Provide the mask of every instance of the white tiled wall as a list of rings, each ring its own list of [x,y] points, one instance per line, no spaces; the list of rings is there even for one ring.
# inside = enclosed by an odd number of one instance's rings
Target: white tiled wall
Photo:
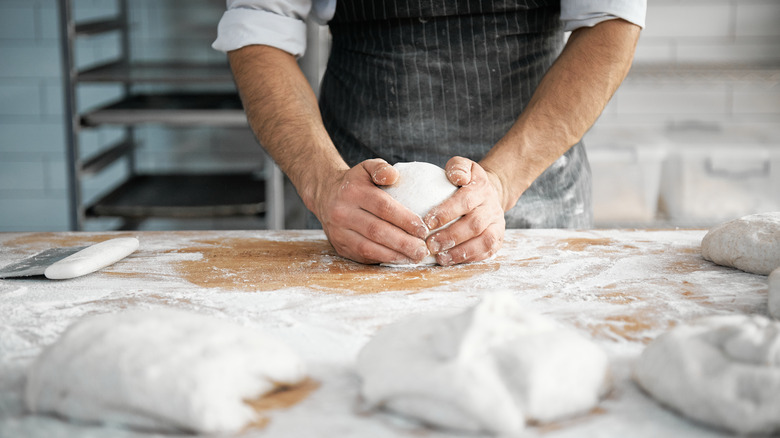
[[[760,63],[780,59],[780,4],[775,0],[649,0],[648,5],[647,23],[636,57],[637,62],[676,62],[680,63],[703,62],[737,62]]]
[[[1,0],[0,5],[0,175],[0,231],[31,230],[63,230],[68,228],[57,17],[56,0]],[[691,63],[746,64],[780,64],[780,0],[649,0],[647,26],[642,34],[635,65],[679,65]],[[765,128],[777,127],[780,120],[780,87],[778,77],[716,78],[703,81],[690,77],[655,80],[630,77],[609,105],[596,128],[635,125],[657,131],[670,124],[690,122],[752,124]],[[134,57],[146,59],[222,59],[223,55],[208,48],[215,34],[214,25],[225,5],[223,0],[130,0],[134,34]],[[170,133],[151,126],[138,134],[144,143],[139,156],[140,163],[153,169],[167,169],[187,165],[200,169],[230,166],[254,166],[260,152],[246,132],[194,130]],[[92,38],[77,51],[79,65],[87,65],[112,55],[116,41],[109,37]],[[111,0],[77,0],[80,20],[112,13]],[[87,87],[79,96],[84,106],[103,101],[118,93],[114,87]],[[106,130],[86,135],[81,146],[87,154],[116,134]],[[93,194],[111,181],[97,180],[88,185]],[[172,143],[185,145],[176,151],[167,146]]]
[[[623,154],[626,148],[659,148],[663,167],[638,163],[646,178],[633,179],[634,191],[622,190],[626,201],[649,192],[658,195],[658,208],[640,223],[621,220],[623,212],[600,210],[596,202],[597,226],[642,225],[708,226],[727,218],[716,215],[716,211],[728,212],[729,216],[754,213],[763,206],[780,206],[780,163],[773,158],[747,157],[742,158],[770,165],[765,176],[762,171],[750,177],[764,185],[760,192],[754,191],[750,195],[766,198],[751,204],[744,202],[745,192],[740,192],[745,176],[718,180],[722,175],[707,179],[706,167],[712,158],[701,153],[719,154],[737,148],[746,148],[771,157],[780,157],[780,4],[775,0],[653,0],[648,5],[647,27],[642,33],[632,71],[592,130],[585,138],[585,144],[597,159],[604,160],[606,150],[617,148]],[[609,161],[593,162],[595,187],[610,188],[621,184],[609,178],[617,178],[624,165],[613,158]],[[690,172],[698,172],[696,180],[700,187],[686,186],[684,197],[680,181],[691,179]],[[705,212],[683,207],[679,203],[716,205]],[[595,193],[596,199],[612,205],[621,204]],[[689,152],[691,147],[698,148],[697,163]],[[656,198],[643,200],[655,208]],[[669,171],[675,162],[677,171]]]

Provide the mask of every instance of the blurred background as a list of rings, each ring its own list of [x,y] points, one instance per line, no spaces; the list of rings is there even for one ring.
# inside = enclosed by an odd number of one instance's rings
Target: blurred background
[[[0,231],[108,230],[121,228],[158,229],[208,229],[303,228],[303,209],[294,192],[260,148],[245,123],[223,54],[210,49],[225,3],[220,0],[74,0],[64,9],[58,0],[2,0],[0,8]],[[631,73],[585,140],[593,171],[596,227],[702,227],[747,214],[780,209],[780,3],[776,0],[649,0],[647,19]],[[309,28],[309,53],[300,63],[315,88],[327,61],[328,29],[313,25]]]

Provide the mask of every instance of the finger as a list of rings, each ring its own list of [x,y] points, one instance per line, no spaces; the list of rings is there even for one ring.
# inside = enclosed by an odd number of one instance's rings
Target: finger
[[[445,173],[450,182],[458,186],[463,186],[469,183],[472,178],[472,169],[473,161],[463,157],[456,156],[447,161],[445,168]]]
[[[427,240],[428,247],[432,254],[438,254],[439,252],[448,250],[456,246],[484,233],[487,228],[494,225],[498,225],[502,231],[505,229],[505,220],[503,210],[495,203],[484,202],[480,207],[465,215],[445,228],[431,235]]]
[[[487,191],[489,182],[486,172],[477,163],[462,157],[452,157],[447,164],[447,173],[450,181],[457,180],[463,183],[455,194],[438,206],[434,207],[424,218],[425,224],[432,230],[439,228],[452,221],[472,211],[484,202],[492,193]]]
[[[394,184],[398,179],[400,175],[398,170],[382,159],[377,158],[364,161],[361,164],[370,177],[373,183],[379,186],[385,186]]]
[[[482,204],[489,193],[485,193],[482,189],[484,188],[477,184],[470,184],[460,188],[449,198],[437,206],[430,210],[424,219],[425,224],[432,230],[437,229],[460,217],[469,213]]]
[[[448,250],[440,253],[436,255],[437,263],[443,266],[447,266],[462,263],[479,261],[487,259],[497,253],[503,243],[503,228],[498,225],[491,225],[480,235]]]
[[[429,231],[419,216],[394,199],[384,191],[375,187],[371,187],[370,190],[360,193],[350,193],[349,195],[356,199],[360,208],[389,223],[401,229],[407,234],[415,237],[419,239],[425,239]]]
[[[394,264],[407,264],[415,262],[404,255],[377,243],[367,239],[359,233],[352,230],[342,230],[338,236],[329,237],[337,253],[342,256],[360,263],[369,264],[389,263]]]
[[[417,262],[421,260],[430,253],[424,240],[413,236],[386,221],[381,219],[366,211],[358,211],[353,217],[351,222],[350,229],[361,235],[364,239],[384,247],[390,249],[395,253],[400,254],[409,260]],[[364,254],[361,249],[356,250],[364,257],[368,257],[368,254]],[[384,262],[389,261],[385,259],[380,261]],[[364,242],[358,242],[363,246]]]
[[[445,228],[433,234],[426,239],[426,242],[430,251],[434,255],[452,248],[473,238],[482,234],[488,226],[496,222],[496,217],[492,217],[488,215],[486,209],[482,208],[474,211],[469,214],[462,217]]]

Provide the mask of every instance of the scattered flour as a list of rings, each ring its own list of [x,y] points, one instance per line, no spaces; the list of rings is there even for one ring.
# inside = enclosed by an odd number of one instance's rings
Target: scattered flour
[[[297,286],[253,293],[244,290],[193,285],[181,276],[180,261],[201,260],[202,255],[186,249],[219,240],[252,239],[287,241],[325,241],[322,231],[244,231],[144,233],[140,252],[123,263],[120,269],[108,268],[91,275],[63,282],[43,280],[0,280],[0,436],[40,438],[166,437],[105,426],[77,424],[46,415],[27,415],[21,402],[25,373],[43,348],[55,342],[70,324],[89,315],[168,306],[226,318],[259,329],[282,340],[303,358],[310,376],[323,385],[301,404],[274,415],[266,429],[246,436],[298,437],[302,435],[343,436],[346,429],[351,436],[452,438],[452,432],[401,425],[397,415],[379,415],[368,418],[354,411],[360,388],[354,369],[354,359],[379,328],[411,314],[426,312],[461,312],[495,290],[510,289],[523,309],[550,315],[592,338],[609,354],[615,389],[600,405],[602,411],[560,423],[524,430],[523,435],[551,438],[577,438],[603,436],[715,438],[723,435],[672,414],[641,392],[629,377],[636,359],[645,346],[640,340],[658,337],[671,323],[721,311],[753,313],[766,312],[766,282],[752,275],[704,262],[698,252],[705,230],[507,230],[505,244],[494,261],[485,262],[498,268],[481,275],[441,281],[425,288],[371,293],[346,293],[335,289]],[[19,234],[0,235],[0,265],[12,262],[19,253],[6,243]],[[310,258],[315,267],[327,269],[339,258],[317,253]],[[567,250],[566,241],[609,240],[609,244]],[[367,273],[366,280],[374,281],[396,271],[361,266],[376,273]],[[419,271],[421,276],[433,275],[439,267]],[[693,295],[681,296],[681,285]]]

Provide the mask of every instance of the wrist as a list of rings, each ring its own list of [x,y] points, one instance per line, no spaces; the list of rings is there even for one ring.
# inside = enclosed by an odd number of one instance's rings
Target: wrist
[[[350,168],[340,158],[337,160],[302,160],[295,180],[291,179],[296,187],[301,198],[305,206],[319,218],[320,216],[320,206],[328,197],[328,191],[332,189],[339,184],[340,176],[344,174]]]

